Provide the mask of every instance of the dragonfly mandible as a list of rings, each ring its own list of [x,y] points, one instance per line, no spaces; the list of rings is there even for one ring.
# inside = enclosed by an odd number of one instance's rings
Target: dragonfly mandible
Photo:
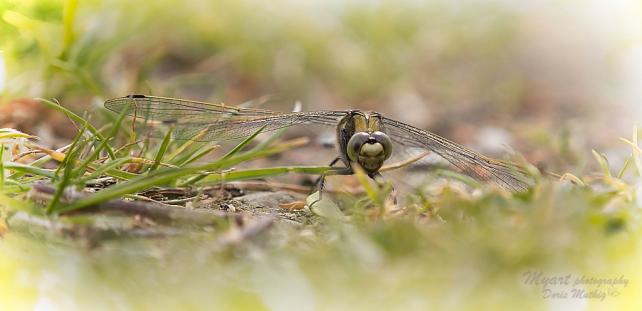
[[[244,138],[261,129],[266,132],[301,124],[313,124],[336,127],[336,132],[339,155],[330,165],[340,161],[345,165],[340,174],[352,174],[354,163],[360,165],[367,174],[374,179],[380,176],[379,170],[392,153],[394,148],[408,147],[424,149],[435,153],[445,159],[462,173],[482,182],[490,182],[510,191],[520,192],[529,188],[531,181],[526,172],[521,166],[510,162],[490,158],[433,133],[386,117],[376,112],[366,112],[358,110],[313,111],[305,112],[277,112],[264,109],[239,107],[181,99],[142,95],[131,95],[107,100],[104,107],[118,113],[127,108],[129,115],[172,125],[174,138],[181,140],[190,140],[196,137],[201,141],[218,141]]]

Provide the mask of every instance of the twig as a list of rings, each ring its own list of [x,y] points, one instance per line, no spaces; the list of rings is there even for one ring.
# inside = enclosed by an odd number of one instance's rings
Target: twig
[[[261,181],[239,181],[235,182],[227,182],[224,184],[220,184],[201,188],[203,192],[222,189],[227,190],[236,190],[259,191],[272,191],[276,189],[281,190],[285,190],[305,194],[309,194],[315,188],[304,186],[284,183]],[[324,189],[324,193],[345,193],[345,191],[334,190],[330,189]]]
[[[404,167],[409,165],[423,158],[431,153],[430,151],[426,151],[416,156],[404,161],[391,164],[382,167],[379,171],[382,172],[396,169]]]
[[[215,223],[228,216],[228,214],[222,211],[206,209],[196,209],[190,210],[167,206],[153,202],[127,201],[119,199],[114,199],[86,208],[75,211],[70,213],[114,212],[118,212],[130,215],[140,215],[158,221],[163,221],[167,222],[178,221],[187,222],[198,225],[203,225]],[[33,186],[30,196],[36,200],[49,201],[56,189],[49,185],[38,183]],[[66,191],[61,199],[61,202],[68,202],[86,197],[87,194],[75,191]]]

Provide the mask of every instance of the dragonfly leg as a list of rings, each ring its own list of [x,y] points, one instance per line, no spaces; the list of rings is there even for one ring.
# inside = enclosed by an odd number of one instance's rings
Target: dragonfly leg
[[[308,206],[310,207],[322,200],[322,195],[325,184],[325,179],[327,175],[328,174],[323,174],[319,176],[315,182],[316,187],[317,185],[317,190],[319,194],[319,197]],[[333,172],[333,175],[347,175],[352,174],[352,169],[349,167],[345,167],[347,168],[337,171]],[[334,158],[328,166],[332,167],[336,164],[341,160],[341,157]]]
[[[374,172],[376,173],[368,174],[368,176],[372,179],[381,187],[385,181],[385,178],[378,172]],[[396,190],[394,187],[394,185],[392,185],[391,194],[393,198],[393,201],[394,205],[397,205],[397,197]]]
[[[325,181],[326,174],[321,174],[317,179],[314,184],[317,185],[318,188],[322,188]],[[332,160],[330,164],[327,166],[332,167],[341,159],[340,157],[336,157],[336,158]],[[320,185],[321,187],[318,186]]]

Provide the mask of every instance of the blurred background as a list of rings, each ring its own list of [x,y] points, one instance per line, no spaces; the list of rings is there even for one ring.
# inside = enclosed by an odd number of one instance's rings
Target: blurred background
[[[0,126],[15,127],[55,142],[60,137],[67,142],[75,130],[63,117],[41,112],[32,97],[54,98],[77,111],[94,111],[107,98],[140,93],[236,104],[270,93],[290,99],[267,108],[289,110],[296,99],[302,101],[304,110],[331,109],[370,109],[437,133],[491,155],[499,155],[514,149],[542,169],[583,173],[590,149],[602,150],[617,165],[628,152],[616,137],[630,137],[634,124],[642,119],[642,4],[637,1],[365,1],[292,1],[288,0],[186,1],[162,0],[142,4],[129,1],[4,1],[0,3],[1,64],[0,69]]]

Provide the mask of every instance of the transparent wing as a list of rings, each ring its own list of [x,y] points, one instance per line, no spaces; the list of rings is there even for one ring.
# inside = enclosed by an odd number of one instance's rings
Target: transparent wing
[[[508,190],[515,191],[525,191],[530,185],[530,179],[523,168],[515,164],[499,160],[489,158],[464,147],[438,135],[395,120],[383,117],[383,121],[385,130],[392,140],[404,146],[422,148],[434,152],[449,162],[465,174],[483,182],[492,182]]]
[[[131,95],[126,97],[111,99],[105,102],[105,107],[110,110],[119,113],[126,109],[129,115],[146,121],[143,126],[151,130],[153,136],[162,136],[162,132],[158,130],[158,122],[173,127],[173,134],[175,139],[204,141],[215,141],[244,138],[254,133],[260,128],[264,127],[263,131],[269,131],[300,124],[317,124],[329,126],[336,126],[339,119],[347,113],[342,111],[294,112],[284,113],[261,109],[245,108],[186,100],[142,95]]]

